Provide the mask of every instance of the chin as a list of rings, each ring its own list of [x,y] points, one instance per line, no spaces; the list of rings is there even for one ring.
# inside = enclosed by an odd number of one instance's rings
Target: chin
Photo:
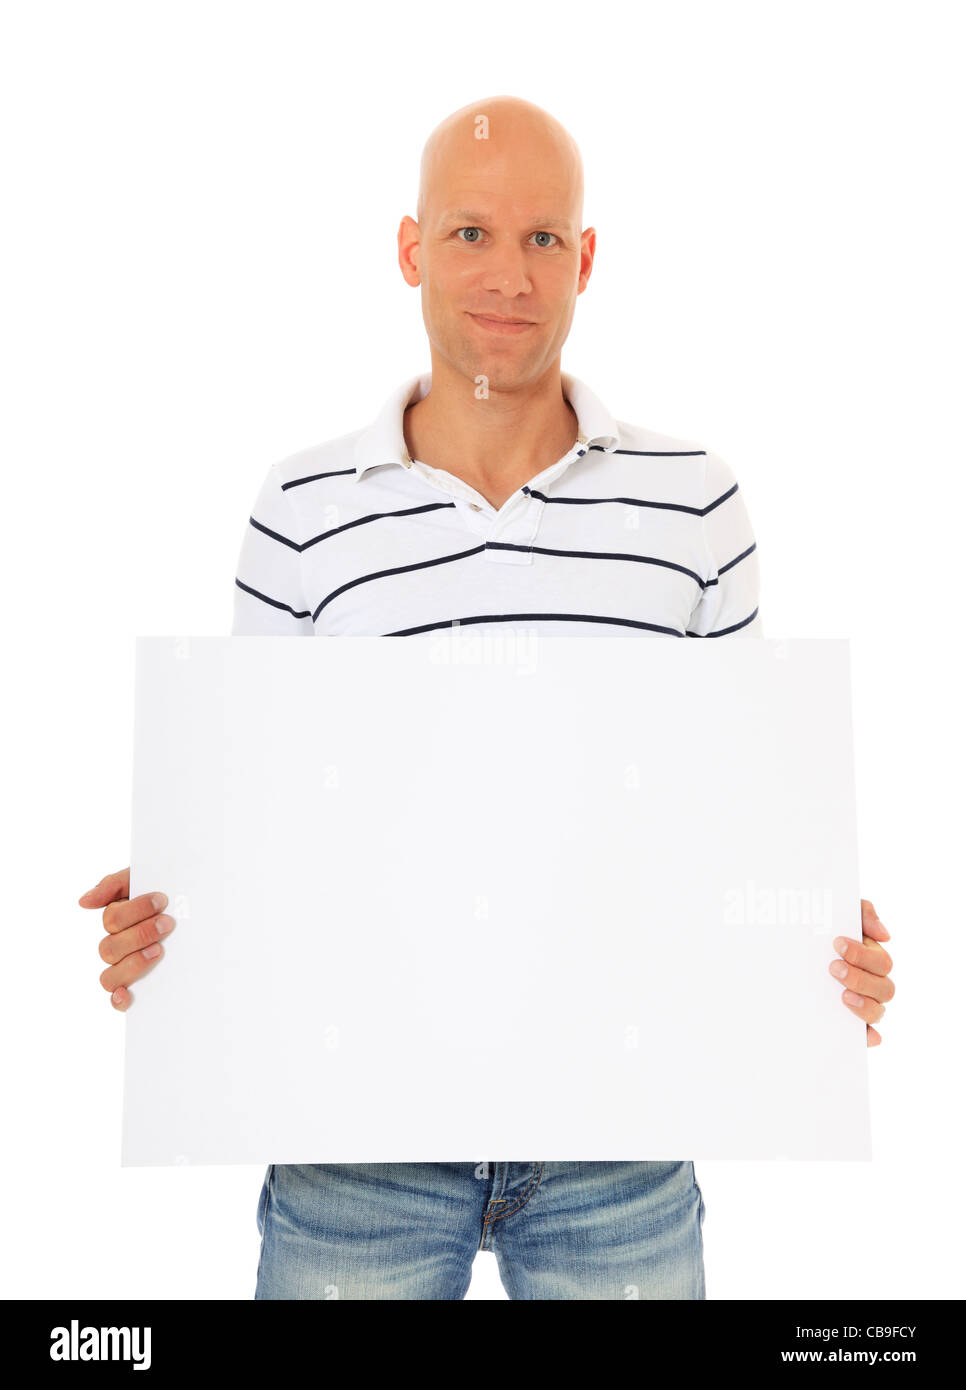
[[[475,384],[478,377],[485,376],[490,390],[505,391],[516,389],[527,384],[540,374],[545,365],[542,354],[507,351],[491,351],[483,353],[465,349],[456,360],[462,374]]]

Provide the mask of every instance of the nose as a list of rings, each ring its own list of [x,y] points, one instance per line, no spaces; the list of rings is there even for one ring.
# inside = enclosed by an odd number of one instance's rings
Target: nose
[[[493,249],[488,259],[482,283],[482,288],[496,291],[508,298],[532,292],[532,284],[527,274],[524,251],[520,246],[504,244]]]

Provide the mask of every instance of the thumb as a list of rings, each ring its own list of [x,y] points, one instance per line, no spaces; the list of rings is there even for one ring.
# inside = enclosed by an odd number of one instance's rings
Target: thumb
[[[126,899],[129,895],[130,875],[130,868],[128,867],[106,876],[96,885],[81,895],[76,902],[84,908],[101,908],[114,901]]]
[[[877,941],[885,941],[890,939],[890,933],[880,921],[872,903],[864,898],[861,902],[862,910],[862,926],[863,934],[871,937]]]

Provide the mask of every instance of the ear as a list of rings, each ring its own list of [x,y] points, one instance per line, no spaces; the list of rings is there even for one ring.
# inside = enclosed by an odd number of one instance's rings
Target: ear
[[[414,287],[420,285],[421,279],[419,263],[420,251],[420,230],[416,221],[407,215],[400,222],[397,237],[399,266],[407,284]]]
[[[580,260],[580,269],[577,292],[582,293],[586,287],[592,271],[596,248],[596,230],[592,227],[583,231],[581,235]]]

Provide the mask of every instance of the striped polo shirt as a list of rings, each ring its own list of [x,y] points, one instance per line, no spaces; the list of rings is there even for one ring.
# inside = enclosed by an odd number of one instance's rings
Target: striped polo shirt
[[[403,430],[403,410],[430,390],[431,372],[402,383],[369,426],[308,448],[272,464],[256,499],[242,541],[235,582],[232,635],[418,635],[455,626],[489,625],[484,630],[530,629],[548,635],[717,637],[760,636],[758,555],[749,516],[733,472],[721,458],[696,444],[615,419],[584,383],[562,372],[562,388],[578,419],[578,435],[569,452],[516,491],[498,510],[458,476],[409,457]]]

